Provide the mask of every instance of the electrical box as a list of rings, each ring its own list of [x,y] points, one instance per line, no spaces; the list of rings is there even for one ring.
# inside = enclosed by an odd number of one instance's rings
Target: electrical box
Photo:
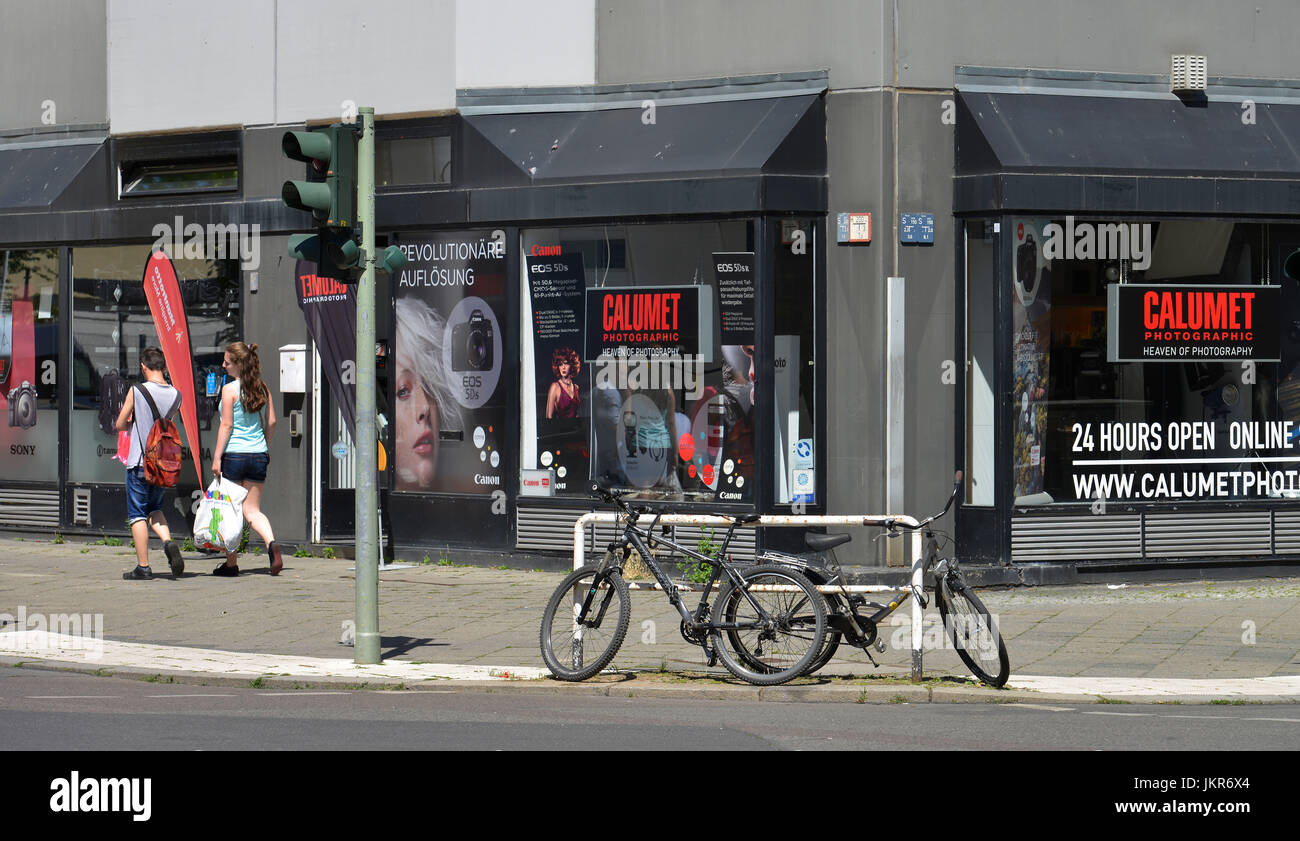
[[[306,393],[307,352],[305,343],[280,346],[280,389],[282,393]]]

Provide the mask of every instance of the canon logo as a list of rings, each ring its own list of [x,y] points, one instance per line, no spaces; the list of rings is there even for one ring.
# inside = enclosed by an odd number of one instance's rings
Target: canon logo
[[[560,256],[562,252],[561,245],[544,245],[534,244],[530,250],[530,256]]]

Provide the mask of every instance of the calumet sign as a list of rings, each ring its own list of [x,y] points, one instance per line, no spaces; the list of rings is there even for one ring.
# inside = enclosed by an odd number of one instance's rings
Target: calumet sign
[[[1280,361],[1281,286],[1111,284],[1108,288],[1108,357],[1109,362],[1154,361]]]
[[[675,286],[671,287],[605,287],[586,290],[586,357],[590,362],[623,358],[675,358],[701,355],[701,325],[708,322],[702,316],[703,297],[698,286]]]

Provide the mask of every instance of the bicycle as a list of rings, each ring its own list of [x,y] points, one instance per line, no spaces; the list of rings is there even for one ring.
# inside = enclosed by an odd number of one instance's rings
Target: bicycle
[[[932,587],[944,627],[961,659],[979,680],[995,687],[1004,686],[1010,674],[1009,659],[1004,642],[991,615],[966,582],[956,558],[943,558],[939,556],[938,535],[930,524],[946,515],[961,491],[961,471],[955,474],[954,488],[942,510],[912,527],[892,517],[881,523],[890,537],[899,535],[901,530],[921,530],[923,541],[922,567],[926,576],[934,581]],[[798,570],[822,589],[826,600],[828,629],[823,648],[806,673],[810,674],[828,664],[842,642],[860,648],[878,669],[870,648],[884,652],[884,641],[878,639],[878,625],[911,596],[915,596],[923,609],[929,605],[924,593],[910,587],[895,593],[886,604],[868,601],[864,596],[850,593],[844,589],[843,573],[834,554],[834,547],[852,541],[849,534],[819,535],[807,534],[804,541],[814,553],[810,555],[792,555],[769,551],[757,560],[771,564],[785,565]],[[839,593],[824,593],[831,586],[839,586]],[[873,613],[865,616],[859,609],[871,609]],[[739,654],[743,660],[749,652]]]
[[[732,521],[721,544],[711,557],[654,533],[662,514],[656,515],[647,529],[637,525],[651,510],[627,505],[620,493],[605,491],[593,483],[591,492],[619,509],[622,534],[608,545],[600,565],[583,567],[568,575],[551,595],[544,613],[539,636],[543,658],[550,672],[559,680],[582,681],[600,672],[613,660],[624,640],[630,620],[630,593],[621,568],[635,550],[681,616],[680,631],[684,639],[703,648],[709,667],[720,661],[731,674],[754,685],[778,685],[804,674],[822,650],[826,629],[826,603],[814,585],[800,572],[787,566],[765,565],[744,567],[731,563],[725,552],[738,526],[758,521],[758,515],[725,516]],[[652,556],[651,547],[665,547],[712,568],[696,610],[686,607],[679,589]],[[709,597],[720,580],[717,602],[710,606]]]

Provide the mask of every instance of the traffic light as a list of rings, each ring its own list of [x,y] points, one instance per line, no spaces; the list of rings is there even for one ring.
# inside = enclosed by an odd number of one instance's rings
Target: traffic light
[[[309,181],[291,180],[283,183],[282,200],[290,208],[311,212],[316,233],[290,237],[289,252],[295,258],[316,261],[320,276],[348,281],[361,253],[357,241],[357,141],[354,127],[346,124],[334,124],[325,129],[314,131],[288,131],[282,137],[282,150],[289,159],[310,163]]]

